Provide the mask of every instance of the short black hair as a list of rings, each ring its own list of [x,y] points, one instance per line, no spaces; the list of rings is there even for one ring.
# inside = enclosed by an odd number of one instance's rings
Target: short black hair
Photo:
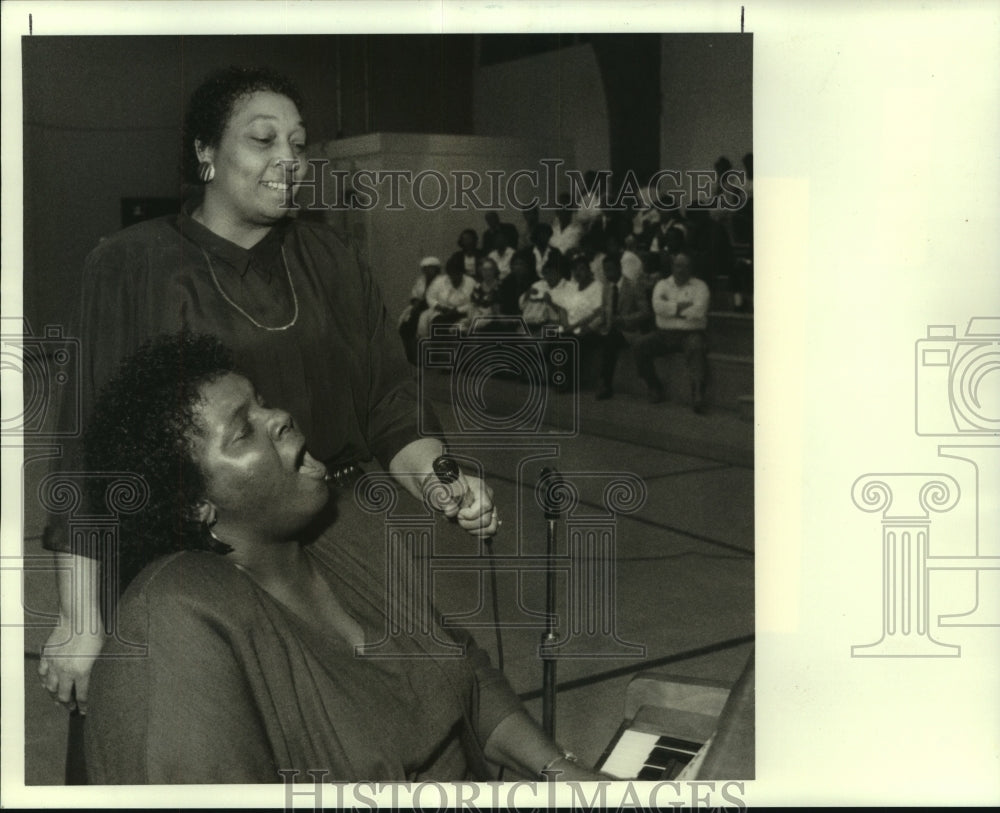
[[[198,176],[199,161],[195,149],[195,140],[201,141],[203,145],[217,146],[238,101],[251,94],[266,91],[277,93],[290,99],[301,112],[303,108],[303,99],[296,85],[287,77],[269,68],[254,68],[231,66],[211,73],[194,92],[190,98],[183,127],[182,170],[184,180],[189,183],[202,183]]]
[[[132,472],[142,477],[148,489],[148,500],[138,511],[119,516],[119,570],[122,589],[145,565],[170,552],[192,549],[226,552],[228,548],[212,538],[207,527],[195,518],[196,507],[205,494],[205,480],[191,453],[192,435],[198,431],[194,411],[201,402],[201,388],[234,370],[233,353],[214,336],[184,332],[153,337],[122,362],[117,373],[102,389],[84,433],[85,459],[88,472]],[[100,499],[102,495],[90,493],[90,500]]]

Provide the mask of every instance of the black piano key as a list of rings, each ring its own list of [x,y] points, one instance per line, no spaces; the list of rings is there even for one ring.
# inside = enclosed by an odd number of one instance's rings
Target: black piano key
[[[694,754],[701,748],[701,744],[669,736],[661,736],[657,739],[655,747],[670,748],[678,751],[687,752]]]
[[[664,768],[656,766],[650,766],[646,765],[640,770],[636,778],[640,780],[658,780],[662,778]]]

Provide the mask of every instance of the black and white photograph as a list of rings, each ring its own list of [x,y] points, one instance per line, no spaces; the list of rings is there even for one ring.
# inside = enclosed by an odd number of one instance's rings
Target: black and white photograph
[[[1000,50],[985,34],[1000,18],[973,3],[891,13],[878,3],[860,34],[819,3],[815,30],[795,4],[699,4],[636,9],[632,25],[611,4],[115,3],[98,22],[79,4],[5,3],[4,108],[3,318],[4,806],[232,805],[233,793],[254,806],[733,807],[767,804],[996,801],[1000,739],[989,678],[997,656],[996,549],[998,297],[995,271],[940,279],[942,258],[996,268],[996,69],[973,81],[967,62]],[[912,762],[906,749],[954,738],[960,726],[969,744],[934,758],[965,783],[951,794]],[[930,15],[968,42],[929,53]],[[935,195],[957,186],[969,197],[945,208]],[[944,146],[961,132],[981,158]],[[895,58],[873,69],[873,45]]]

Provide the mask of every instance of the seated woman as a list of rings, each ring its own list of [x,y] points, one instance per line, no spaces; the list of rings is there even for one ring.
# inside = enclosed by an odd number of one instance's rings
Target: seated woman
[[[508,684],[470,637],[432,620],[435,639],[459,644],[460,657],[437,656],[420,636],[394,638],[394,657],[367,657],[385,634],[388,609],[384,546],[342,529],[340,522],[310,543],[310,531],[332,498],[325,467],[307,452],[304,438],[289,413],[263,403],[249,380],[234,371],[230,352],[212,337],[183,334],[154,338],[128,359],[100,396],[85,440],[91,471],[140,473],[148,487],[148,501],[120,522],[122,582],[131,582],[118,603],[116,631],[93,669],[86,740],[89,779],[96,784],[281,782],[285,775],[312,782],[306,771],[326,771],[321,781],[491,779],[490,762],[532,777],[557,770],[561,779],[594,779],[602,776],[571,762],[528,716]]]
[[[489,258],[480,260],[477,272],[477,282],[470,296],[470,306],[469,313],[470,323],[479,320],[478,327],[488,329],[490,318],[499,314],[499,304],[497,300],[500,279],[498,266],[494,260]]]
[[[563,291],[568,285],[557,262],[550,262],[543,267],[541,279],[533,283],[527,291],[522,294],[520,299],[521,315],[528,328],[534,333],[540,333],[543,326],[547,325],[560,326],[560,317],[558,309],[552,304],[552,293]]]
[[[400,316],[397,325],[408,361],[415,366],[418,362],[417,349],[417,333],[420,315],[429,308],[426,298],[427,289],[432,282],[441,272],[440,260],[432,255],[421,260],[419,273],[411,290],[409,303]]]
[[[499,284],[497,294],[497,299],[499,314],[506,316],[521,316],[521,310],[520,299],[539,278],[534,267],[534,256],[531,251],[518,251],[511,259],[511,272]]]
[[[422,338],[432,336],[433,325],[455,325],[463,332],[468,326],[472,292],[476,285],[475,279],[466,273],[461,254],[456,253],[446,261],[445,273],[438,275],[428,286],[426,292],[427,309],[420,315],[418,327],[418,336]]]

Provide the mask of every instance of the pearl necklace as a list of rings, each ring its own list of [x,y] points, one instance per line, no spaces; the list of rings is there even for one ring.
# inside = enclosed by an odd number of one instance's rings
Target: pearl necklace
[[[208,253],[201,247],[202,254],[205,258],[212,280],[217,290],[224,300],[252,323],[256,327],[270,331],[283,331],[293,326],[297,321],[299,313],[299,306],[297,296],[286,258],[283,245],[280,250],[284,267],[293,298],[294,310],[291,321],[281,326],[269,326],[260,323],[231,299],[227,295],[222,288],[216,276]]]

